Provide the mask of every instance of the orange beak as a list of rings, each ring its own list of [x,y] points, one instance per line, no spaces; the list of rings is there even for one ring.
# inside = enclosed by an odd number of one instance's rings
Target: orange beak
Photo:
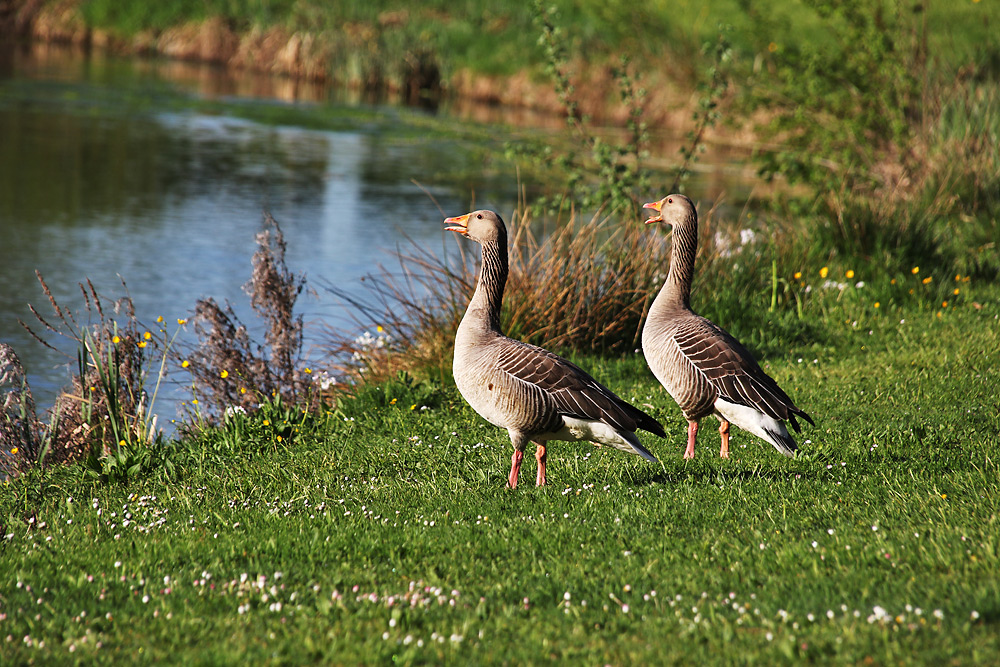
[[[445,228],[446,230],[460,233],[464,236],[468,234],[468,229],[467,225],[471,213],[460,216],[444,219]]]
[[[644,204],[643,207],[645,209],[650,209],[655,210],[658,214],[646,220],[644,224],[649,224],[653,223],[662,222],[663,219],[660,213],[663,202],[662,198],[661,200]]]

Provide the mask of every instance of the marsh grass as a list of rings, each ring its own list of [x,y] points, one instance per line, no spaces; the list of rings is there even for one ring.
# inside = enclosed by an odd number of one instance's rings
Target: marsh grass
[[[121,284],[126,296],[108,303],[88,281],[79,285],[83,305],[75,311],[58,304],[41,275],[37,277],[52,312],[45,316],[31,305],[36,321],[33,327],[21,322],[38,342],[57,352],[67,343],[76,349],[75,372],[71,372],[69,384],[57,397],[47,420],[36,412],[24,371],[13,350],[5,346],[3,438],[5,451],[20,454],[4,461],[13,467],[6,474],[22,474],[31,469],[80,461],[85,472],[103,480],[122,481],[147,473],[161,462],[162,435],[153,406],[166,373],[166,359],[175,338],[159,327],[148,329],[138,321],[125,284]]]
[[[263,343],[256,339],[249,326],[241,321],[229,304],[222,306],[210,297],[199,300],[194,308],[193,328],[200,341],[193,349],[179,348],[174,352],[174,360],[190,378],[192,398],[187,405],[189,415],[188,424],[200,426],[219,421],[227,409],[256,410],[262,401],[270,401],[279,397],[289,405],[308,404],[312,398],[312,371],[303,362],[303,318],[295,312],[297,302],[305,287],[305,278],[290,271],[284,261],[286,246],[279,223],[265,211],[261,231],[256,235],[257,249],[252,259],[252,273],[244,288],[254,312],[263,325]]]

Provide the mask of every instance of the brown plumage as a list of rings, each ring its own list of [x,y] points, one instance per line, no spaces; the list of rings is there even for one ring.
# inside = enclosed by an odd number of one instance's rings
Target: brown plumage
[[[662,426],[653,418],[621,399],[579,367],[542,348],[509,338],[502,333],[500,325],[500,308],[508,272],[507,235],[503,220],[493,211],[482,210],[445,220],[446,228],[482,244],[482,262],[475,291],[457,332],[453,368],[456,383],[462,395],[477,412],[494,425],[507,429],[514,449],[508,485],[516,488],[524,449],[531,440],[537,444],[538,473],[535,483],[545,485],[546,440],[591,440],[656,461],[655,457],[641,445],[634,432],[640,428],[665,437]]]
[[[761,368],[750,353],[731,335],[707,319],[694,313],[690,306],[690,292],[697,246],[697,214],[693,204],[685,195],[674,194],[643,206],[659,212],[646,223],[665,222],[673,227],[671,260],[667,280],[652,305],[642,332],[643,351],[650,369],[678,404],[688,421],[688,442],[684,458],[693,458],[699,419],[714,413],[720,419],[721,457],[728,457],[729,424],[733,423],[770,443],[781,453],[791,457],[798,447],[783,422],[788,421],[796,431],[800,430],[796,417],[814,423]]]

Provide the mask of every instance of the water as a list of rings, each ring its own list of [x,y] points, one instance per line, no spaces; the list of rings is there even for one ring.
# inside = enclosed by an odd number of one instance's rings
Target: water
[[[0,78],[0,340],[10,343],[21,357],[38,402],[46,406],[68,378],[67,359],[35,342],[16,320],[34,323],[28,303],[47,316],[51,311],[34,274],[39,270],[62,306],[82,307],[78,283],[89,278],[102,295],[122,296],[121,278],[125,280],[141,321],[184,319],[201,296],[232,302],[241,316],[251,320],[241,287],[249,277],[254,241],[265,208],[280,222],[288,244],[287,265],[313,280],[349,286],[390,261],[404,233],[420,245],[443,249],[442,217],[467,212],[471,198],[502,211],[512,211],[518,191],[513,169],[482,168],[481,133],[474,141],[423,112],[389,107],[367,107],[320,99],[322,89],[308,89],[314,101],[279,102],[272,98],[220,98],[219,89],[235,88],[216,70],[201,67],[223,83],[204,89],[206,78],[164,62],[162,70],[150,64],[48,50],[10,53]],[[346,323],[346,314],[315,300],[303,300],[306,320],[320,317],[329,324]],[[302,124],[271,120],[278,113]],[[239,116],[268,117],[267,123]]]
[[[209,66],[108,57],[41,45],[26,49],[0,46],[0,340],[12,344],[25,366],[38,404],[47,408],[75,365],[75,347],[60,344],[72,359],[41,346],[18,323],[19,318],[38,327],[27,306],[33,303],[44,316],[52,313],[34,274],[39,271],[62,306],[78,310],[83,304],[77,284],[88,278],[103,296],[123,296],[122,279],[126,282],[141,322],[151,323],[160,315],[169,323],[188,316],[199,297],[231,302],[244,321],[253,321],[242,287],[247,279],[264,208],[280,222],[288,245],[286,260],[291,271],[305,273],[311,285],[327,282],[351,288],[364,276],[393,263],[392,252],[408,238],[439,253],[455,247],[455,239],[442,231],[442,218],[485,205],[509,216],[517,200],[516,168],[500,156],[505,129],[395,106],[369,104],[345,91],[272,77],[237,75]],[[304,318],[338,326],[350,324],[347,313],[324,301],[303,299]],[[483,109],[464,107],[456,112],[467,117],[481,116]],[[705,182],[718,180],[719,170],[712,170]]]

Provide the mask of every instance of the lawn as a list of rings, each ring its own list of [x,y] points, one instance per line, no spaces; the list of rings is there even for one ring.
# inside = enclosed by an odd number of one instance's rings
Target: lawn
[[[960,282],[962,293],[943,309],[935,296],[880,297],[878,309],[862,291],[883,289],[871,284],[827,292],[806,313],[827,336],[766,358],[765,367],[817,422],[800,435],[801,456],[787,460],[745,432],[734,433],[732,459],[720,461],[714,424],[706,420],[695,461],[681,459],[686,430],[680,413],[634,353],[622,358],[573,357],[624,396],[649,408],[666,425],[670,438],[642,437],[662,465],[581,444],[555,444],[550,450],[549,487],[503,488],[511,454],[507,436],[471,412],[450,381],[402,379],[362,388],[335,406],[308,414],[271,407],[248,417],[234,415],[224,428],[169,444],[175,466],[121,486],[91,482],[72,467],[28,475],[0,487],[0,663],[376,663],[397,662],[528,663],[570,660],[587,664],[790,662],[988,664],[1000,656],[1000,531],[997,526],[1000,471],[993,443],[1000,425],[1000,287]]]

